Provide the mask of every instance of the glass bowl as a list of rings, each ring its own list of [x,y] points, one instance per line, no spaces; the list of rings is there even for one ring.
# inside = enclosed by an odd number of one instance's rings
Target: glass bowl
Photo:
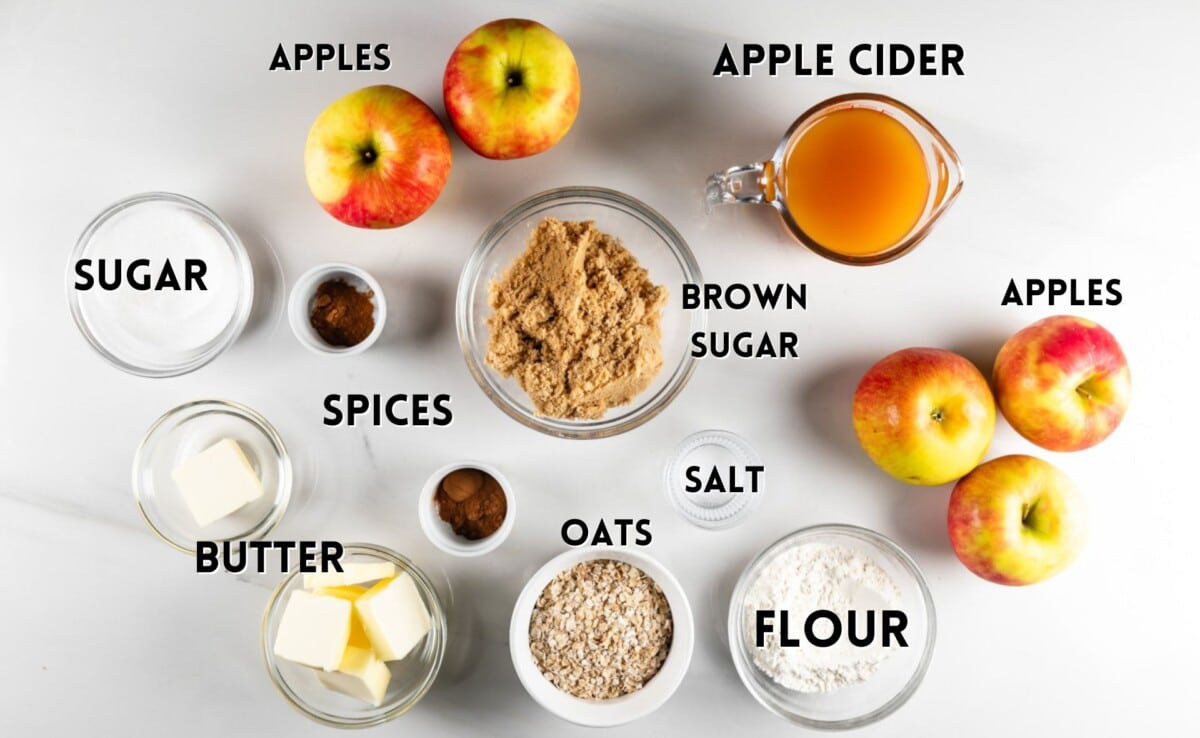
[[[665,465],[663,477],[664,489],[669,502],[685,521],[703,529],[716,530],[729,528],[743,522],[757,506],[763,495],[762,490],[747,492],[688,492],[687,470],[691,467],[699,467],[701,477],[718,468],[736,467],[744,472],[748,467],[762,465],[759,456],[745,439],[732,432],[714,429],[699,431],[690,435],[681,442]]]
[[[209,363],[235,342],[247,323],[253,302],[254,280],[250,258],[237,234],[216,213],[198,201],[174,193],[153,192],[134,195],[109,206],[91,221],[75,244],[65,273],[69,307],[75,323],[94,350],[111,364],[127,372],[146,377],[171,377],[191,372]],[[162,239],[164,252],[181,281],[185,272],[177,260],[188,256],[188,239],[212,230],[228,249],[208,256],[223,260],[232,283],[225,289],[212,289],[219,272],[206,262],[205,286],[214,295],[208,303],[190,306],[177,314],[170,309],[172,296],[179,293],[148,291],[138,293],[136,319],[123,314],[114,293],[95,286],[87,290],[76,289],[76,265],[80,259],[122,259],[122,272],[133,258],[149,258],[151,276],[161,267],[160,255],[136,252],[133,239],[146,237],[148,230]],[[169,335],[173,327],[186,324],[204,329],[198,338],[187,341],[164,341],[163,334]],[[145,216],[140,223],[130,216]],[[93,277],[98,268],[93,260]]]
[[[172,409],[156,420],[146,433],[135,454],[132,472],[132,486],[136,502],[146,523],[159,538],[178,550],[194,555],[197,540],[219,541],[263,538],[277,525],[285,513],[292,492],[292,467],[290,458],[280,436],[264,417],[249,407],[229,401],[211,399],[190,402]],[[233,513],[205,527],[197,525],[171,476],[172,471],[184,461],[224,438],[236,440],[263,486],[264,495]]]
[[[483,233],[464,269],[457,290],[456,319],[459,340],[471,373],[487,396],[504,412],[524,425],[550,435],[565,438],[601,438],[626,432],[648,421],[666,408],[682,389],[694,370],[695,360],[688,349],[691,334],[704,330],[706,319],[704,310],[683,311],[680,293],[684,283],[703,284],[699,266],[684,239],[660,214],[632,197],[613,190],[589,187],[567,187],[542,192],[516,204]],[[514,378],[506,378],[486,364],[489,330],[486,322],[491,312],[488,297],[490,283],[501,276],[526,247],[531,232],[545,216],[574,221],[594,220],[599,230],[617,237],[636,258],[654,283],[666,286],[670,294],[661,316],[663,368],[653,382],[629,404],[610,408],[603,418],[593,420],[570,420],[538,416],[528,396]]]
[[[302,587],[303,577],[298,568],[293,569],[275,589],[268,603],[262,622],[261,647],[267,671],[276,689],[286,701],[302,714],[323,725],[341,728],[362,728],[381,724],[404,714],[420,701],[433,684],[441,667],[446,649],[447,617],[438,594],[428,577],[408,559],[384,547],[360,543],[344,545],[343,562],[390,562],[411,576],[431,618],[431,630],[404,659],[387,663],[393,674],[382,704],[378,707],[328,689],[319,683],[312,668],[275,657],[273,646],[286,603],[292,592]]]
[[[652,713],[668,701],[680,685],[690,665],[694,647],[695,627],[692,612],[683,588],[669,570],[651,556],[632,548],[616,547],[611,549],[583,548],[568,550],[553,558],[534,573],[523,588],[514,607],[509,630],[510,655],[519,680],[533,699],[548,711],[569,722],[590,727],[610,727],[627,723]],[[608,700],[588,700],[574,696],[556,686],[540,670],[530,648],[530,624],[537,601],[550,582],[561,573],[579,564],[593,560],[613,560],[626,563],[640,570],[657,584],[667,599],[672,619],[672,641],[666,658],[658,672],[637,691]]]
[[[811,728],[835,730],[856,728],[881,720],[902,706],[918,688],[931,661],[936,635],[936,620],[933,601],[923,576],[914,561],[889,538],[870,530],[850,525],[819,525],[796,531],[780,539],[755,557],[742,573],[734,589],[729,610],[728,634],[733,661],[740,678],[755,699],[771,711],[797,724]],[[753,658],[754,643],[744,636],[744,612],[750,588],[764,568],[778,555],[789,549],[807,543],[823,543],[841,545],[864,551],[889,574],[899,590],[900,604],[908,619],[904,634],[909,647],[896,649],[880,663],[877,671],[865,681],[822,693],[805,693],[788,689],[775,682],[756,665]]]

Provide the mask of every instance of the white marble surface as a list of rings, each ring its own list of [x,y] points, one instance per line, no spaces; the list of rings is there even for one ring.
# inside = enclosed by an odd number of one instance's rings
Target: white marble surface
[[[1195,521],[1196,325],[1198,153],[1194,2],[807,2],[648,4],[303,2],[103,3],[7,0],[0,7],[3,173],[0,177],[0,383],[5,395],[0,433],[1,700],[6,735],[328,735],[290,710],[271,688],[257,653],[260,614],[276,577],[196,576],[191,561],[158,542],[139,520],[129,489],[129,464],[140,435],[163,410],[201,396],[242,400],[271,418],[299,460],[300,496],[277,535],[375,541],[394,547],[453,584],[456,610],[475,633],[418,709],[378,732],[434,736],[588,734],[541,711],[516,682],[505,644],[509,612],[525,577],[563,547],[557,531],[565,517],[644,516],[653,519],[653,553],[677,574],[694,604],[698,636],[693,665],[677,695],[657,713],[612,735],[755,735],[790,729],[753,701],[735,676],[721,630],[735,573],[765,544],[802,525],[841,520],[890,534],[925,568],[939,611],[938,649],[925,683],[909,704],[862,736],[1179,735],[1194,694]],[[552,186],[589,183],[624,189],[661,210],[687,237],[712,281],[796,280],[809,283],[808,312],[713,314],[713,328],[798,329],[805,343],[801,361],[704,361],[676,403],[646,427],[609,441],[573,442],[543,437],[508,420],[473,384],[460,355],[451,320],[453,284],[476,236],[515,199]],[[949,488],[909,489],[877,473],[855,444],[846,409],[857,377],[877,357],[908,344],[954,347],[987,367],[1004,336],[1054,309],[999,307],[1009,277],[1120,277],[1125,297],[1121,306],[1083,309],[1122,339],[1133,366],[1136,398],[1121,430],[1100,447],[1074,455],[1047,454],[1086,490],[1093,536],[1082,558],[1060,578],[1026,589],[999,588],[974,577],[953,558],[942,525]],[[441,110],[440,77],[447,54],[468,30],[501,14],[539,18],[569,40],[582,67],[583,105],[575,130],[549,154],[518,162],[485,162],[454,141],[455,166],[445,193],[426,217],[398,231],[362,232],[339,225],[310,200],[300,155],[311,118],[340,93],[380,81],[407,87]],[[786,241],[767,210],[726,210],[706,219],[698,199],[707,172],[767,155],[793,117],[820,98],[851,90],[876,90],[903,98],[938,124],[967,164],[965,193],[930,239],[911,255],[884,268],[852,269],[825,262]],[[112,200],[153,188],[194,195],[231,220],[261,258],[268,243],[279,266],[259,269],[262,299],[246,335],[216,362],[186,377],[152,381],[122,374],[95,356],[71,323],[62,288],[68,250],[87,221]],[[953,41],[965,46],[965,78],[828,77],[715,80],[708,74],[723,42]],[[752,441],[768,465],[768,496],[749,522],[731,532],[707,533],[683,524],[663,499],[658,477],[668,451],[686,434],[706,426],[732,429]],[[313,356],[294,340],[281,317],[282,288],[312,264],[337,259],[359,263],[384,280],[397,320],[368,354],[344,361]],[[484,560],[450,560],[426,542],[411,511],[424,477],[442,463],[471,455],[498,463],[518,488],[522,514],[508,543]],[[451,392],[456,420],[440,430],[324,428],[320,398],[338,392]],[[385,73],[269,73],[266,67],[277,42],[390,42],[393,68]],[[992,454],[1036,451],[1000,422]]]

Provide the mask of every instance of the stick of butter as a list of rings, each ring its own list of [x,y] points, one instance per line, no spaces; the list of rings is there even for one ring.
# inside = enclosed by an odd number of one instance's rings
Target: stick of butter
[[[337,587],[384,579],[396,576],[395,564],[385,561],[365,562],[341,562],[342,572],[333,571],[304,574],[303,579],[303,588],[313,590],[319,588]]]
[[[411,576],[405,571],[394,578],[382,580],[355,600],[353,604],[360,617],[368,637],[377,656],[385,662],[404,658],[431,629],[431,618]]]
[[[353,604],[350,600],[338,597],[319,595],[302,590],[295,590],[291,594],[281,619],[273,648],[275,655],[288,660],[316,668],[331,671],[338,668],[346,651],[351,631],[351,617]]]
[[[316,671],[317,679],[327,688],[370,703],[377,707],[382,704],[391,676],[391,672],[385,663],[376,656],[369,646],[365,648],[348,646],[336,671]]]
[[[172,477],[179,489],[185,503],[198,526],[205,527],[231,514],[263,494],[261,483],[238,443],[231,439],[225,438],[198,454],[186,460],[172,471]]]

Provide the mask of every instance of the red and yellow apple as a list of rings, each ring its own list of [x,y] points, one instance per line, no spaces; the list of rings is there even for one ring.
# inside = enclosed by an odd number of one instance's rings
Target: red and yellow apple
[[[317,118],[309,131],[305,151],[305,172],[310,191],[321,206],[338,220],[353,226],[368,228],[389,228],[407,224],[425,212],[439,196],[451,169],[451,150],[448,136],[435,114],[422,100],[402,89],[385,84],[360,89],[333,102]]]
[[[568,45],[550,29],[534,21],[521,19],[501,19],[481,26],[464,38],[451,55],[444,73],[443,88],[445,107],[454,127],[464,142],[478,154],[491,159],[513,159],[537,154],[555,145],[568,131],[576,118],[580,97],[580,83],[576,62]]]
[[[941,485],[960,478],[978,464],[991,444],[995,423],[995,404],[986,380],[969,360],[950,351],[933,348],[909,348],[891,354],[872,366],[862,378],[854,395],[852,413],[854,429],[863,448],[876,465],[898,480],[919,485]]]
[[[1002,347],[995,362],[993,377],[998,403],[1002,413],[1016,431],[1036,445],[1055,451],[1073,451],[1091,447],[1108,437],[1121,422],[1130,400],[1131,378],[1125,355],[1115,338],[1103,327],[1087,319],[1070,316],[1056,316],[1041,320],[1017,332]]]
[[[947,519],[950,541],[959,560],[975,574],[991,582],[1008,585],[1026,585],[1044,580],[1063,570],[1077,557],[1086,540],[1086,516],[1081,494],[1068,476],[1046,461],[1026,455],[1011,455],[998,458],[981,465],[957,483],[951,495]]]

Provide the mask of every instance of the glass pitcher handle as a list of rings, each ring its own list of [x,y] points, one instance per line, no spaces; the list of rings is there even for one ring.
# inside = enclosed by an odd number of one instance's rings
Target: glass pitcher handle
[[[732,167],[724,171],[712,174],[707,180],[705,201],[706,210],[710,212],[716,205],[732,203],[763,203],[766,198],[766,187],[765,164],[760,162]]]

